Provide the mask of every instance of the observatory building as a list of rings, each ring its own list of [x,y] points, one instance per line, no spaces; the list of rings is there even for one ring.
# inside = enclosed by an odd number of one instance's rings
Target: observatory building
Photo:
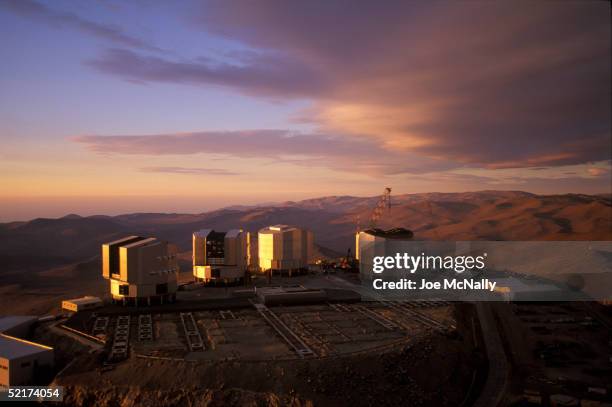
[[[176,296],[178,268],[176,260],[177,247],[167,242],[151,237],[128,236],[124,238],[102,245],[102,258],[103,278],[110,280],[110,291],[113,301],[121,301],[125,304],[132,303],[138,305],[141,301],[149,304],[153,301],[166,302],[174,300]]]
[[[359,261],[360,274],[363,276],[371,275],[373,267],[373,261],[374,257],[391,255],[405,251],[405,247],[403,242],[412,240],[413,236],[413,232],[407,229],[401,228],[389,229],[391,230],[374,229],[370,229],[356,233],[356,257]]]
[[[211,229],[204,229],[193,233],[192,243],[193,247],[193,274],[196,280],[208,283],[231,283],[243,281],[250,260],[250,234],[240,229],[234,229],[227,232],[217,232]]]
[[[282,272],[285,271],[292,272],[306,269],[313,256],[314,239],[312,232],[292,226],[282,225],[274,225],[259,230],[258,235],[258,243],[259,265],[261,271],[267,271],[269,270]]]

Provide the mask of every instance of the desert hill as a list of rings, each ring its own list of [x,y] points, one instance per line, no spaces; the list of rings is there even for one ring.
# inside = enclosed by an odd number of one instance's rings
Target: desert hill
[[[261,206],[227,208],[199,214],[138,213],[115,216],[97,216],[81,217],[73,214],[57,219],[35,219],[31,221],[0,224],[0,257],[6,269],[35,268],[88,259],[98,254],[100,244],[125,234],[153,235],[176,243],[185,251],[190,250],[191,232],[203,228],[222,230],[239,227],[254,232],[267,225],[281,223],[298,225],[313,230],[318,247],[342,253],[353,246],[353,237],[358,221],[361,228],[368,227],[370,215],[379,197],[330,196],[321,198]],[[517,191],[482,191],[480,192],[407,194],[392,196],[390,209],[379,222],[381,228],[405,227],[414,231],[417,239],[455,240],[612,240],[612,205],[609,195],[538,195]]]

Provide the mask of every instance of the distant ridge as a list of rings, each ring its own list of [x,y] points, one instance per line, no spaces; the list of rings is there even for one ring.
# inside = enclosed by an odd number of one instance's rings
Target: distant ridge
[[[0,259],[10,268],[18,268],[32,262],[40,264],[47,258],[56,262],[87,259],[98,254],[101,243],[126,234],[154,235],[176,243],[185,251],[190,250],[191,232],[206,227],[222,230],[240,227],[252,232],[271,224],[281,223],[298,225],[313,230],[317,245],[342,254],[352,247],[357,218],[365,226],[379,197],[328,196],[319,198],[264,205],[240,205],[198,214],[134,213],[115,216],[100,215],[84,217],[72,214],[56,219],[39,218],[28,222],[16,222],[0,224]],[[416,239],[458,240],[612,240],[612,206],[609,194],[595,195],[572,194],[554,195],[538,195],[520,191],[480,191],[459,193],[428,193],[391,195],[392,210],[383,216],[379,224],[381,228],[403,227],[414,231]]]
[[[65,216],[60,219],[79,219],[83,218],[79,215],[75,214],[69,214]]]

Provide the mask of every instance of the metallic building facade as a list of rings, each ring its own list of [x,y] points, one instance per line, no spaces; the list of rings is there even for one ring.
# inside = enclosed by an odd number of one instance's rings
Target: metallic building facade
[[[217,232],[211,229],[203,229],[193,233],[192,241],[193,259],[193,273],[196,280],[206,282],[223,282],[228,283],[242,280],[250,262],[250,234],[240,229],[234,229],[227,232]]]
[[[176,258],[177,248],[173,245],[155,238],[148,238],[136,236],[128,236],[128,237],[111,242],[102,245],[102,273],[104,278],[110,281],[110,292],[113,299],[125,302],[138,302],[143,299],[149,303],[153,300],[166,301],[174,301],[177,285],[178,268]]]
[[[390,230],[372,229],[358,232],[355,236],[356,248],[356,257],[359,261],[360,274],[363,280],[371,279],[373,267],[374,257],[392,255],[403,252],[404,242],[413,240],[413,233],[407,229],[399,228]]]
[[[259,266],[262,271],[272,270],[277,271],[288,271],[306,269],[313,256],[314,244],[313,233],[309,231],[292,226],[284,225],[275,225],[261,229],[258,233],[258,248]]]

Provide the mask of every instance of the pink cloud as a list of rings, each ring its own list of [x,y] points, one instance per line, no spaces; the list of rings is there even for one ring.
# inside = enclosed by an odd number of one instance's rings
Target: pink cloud
[[[454,168],[452,164],[444,161],[415,156],[408,160],[406,153],[385,149],[379,144],[369,139],[357,140],[345,137],[336,137],[320,134],[305,134],[282,130],[264,130],[210,132],[208,131],[174,134],[133,135],[115,135],[111,136],[91,135],[83,135],[70,138],[74,142],[81,144],[90,151],[102,154],[145,155],[161,156],[202,154],[217,155],[238,158],[264,158],[276,162],[282,162],[305,166],[315,166],[350,172],[358,171],[371,174],[421,173],[446,170]]]
[[[587,169],[588,174],[593,177],[601,177],[608,174],[610,171],[608,168],[594,167]]]

